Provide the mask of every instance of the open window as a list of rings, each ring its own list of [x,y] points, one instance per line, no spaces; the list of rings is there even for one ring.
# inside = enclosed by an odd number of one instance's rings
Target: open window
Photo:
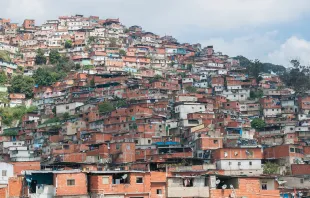
[[[123,174],[119,173],[121,174],[113,174],[112,177],[112,183],[115,184],[128,184],[130,183],[129,179],[128,174]]]
[[[183,186],[186,187],[193,187],[193,182],[194,178],[186,178],[184,179],[183,180]]]

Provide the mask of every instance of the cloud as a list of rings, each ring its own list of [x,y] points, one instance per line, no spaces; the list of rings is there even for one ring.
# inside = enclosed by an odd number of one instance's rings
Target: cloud
[[[290,66],[289,61],[293,59],[297,59],[303,64],[309,65],[310,63],[310,41],[305,40],[297,37],[295,36],[291,36],[293,37],[288,38],[279,48],[273,51],[268,54],[268,59],[272,62],[286,66]]]
[[[203,28],[209,31],[218,30],[237,29],[248,26],[253,27],[259,27],[272,24],[294,21],[302,17],[310,11],[310,0],[189,0],[159,0],[155,1],[151,0],[59,0],[1,0],[0,5],[0,12],[3,17],[9,17],[21,21],[25,18],[34,18],[41,22],[47,19],[55,18],[60,15],[78,13],[88,15],[97,15],[103,17],[119,17],[123,23],[129,25],[138,24],[148,29],[148,30],[161,33],[176,34],[190,26],[195,27]]]
[[[267,58],[268,52],[275,50],[280,44],[276,39],[278,32],[276,31],[270,31],[272,32],[267,32],[263,34],[255,34],[238,37],[234,38],[231,40],[226,40],[222,38],[212,38],[201,43],[205,46],[210,45],[214,46],[215,51],[220,51],[227,55],[232,56],[242,55],[250,59],[259,59],[266,62]]]

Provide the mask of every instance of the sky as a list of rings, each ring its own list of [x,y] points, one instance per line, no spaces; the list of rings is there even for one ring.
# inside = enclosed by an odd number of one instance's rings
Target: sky
[[[31,19],[35,19],[37,24],[41,24],[48,19],[54,19],[60,16],[80,14],[87,16],[91,15],[98,16],[103,19],[108,18],[120,18],[121,23],[127,26],[136,25],[142,26],[145,31],[150,31],[162,36],[167,35],[171,35],[178,39],[179,42],[200,43],[204,46],[210,45],[214,46],[215,51],[220,51],[230,56],[242,55],[252,60],[258,59],[264,62],[269,62],[289,66],[289,60],[294,59],[298,59],[304,64],[310,64],[310,28],[309,24],[310,16],[310,0],[0,0],[0,18],[10,18],[12,22],[22,23],[25,18]]]

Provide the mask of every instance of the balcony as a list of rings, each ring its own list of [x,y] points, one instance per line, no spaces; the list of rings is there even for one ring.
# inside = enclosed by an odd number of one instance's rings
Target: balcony
[[[169,178],[168,181],[167,193],[167,197],[209,197],[209,187],[205,185],[206,181],[206,178],[202,177],[197,177],[193,178],[185,178],[187,179],[179,178]]]

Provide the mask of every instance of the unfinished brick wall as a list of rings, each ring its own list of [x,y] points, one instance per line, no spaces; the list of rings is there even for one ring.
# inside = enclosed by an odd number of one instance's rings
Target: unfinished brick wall
[[[279,190],[261,190],[260,181],[259,179],[255,178],[242,178],[240,179],[239,180],[239,185],[238,189],[235,189],[235,196],[238,197],[257,198],[280,198],[280,194]],[[233,190],[229,189],[221,190],[223,189],[211,189],[210,192],[210,198],[229,197],[233,194]]]
[[[20,175],[21,175],[21,172],[25,170],[41,170],[40,162],[38,161],[32,161],[30,162],[11,162],[12,166],[13,164],[14,174],[15,176]]]
[[[86,174],[82,173],[66,173],[62,174],[54,174],[54,183],[57,184],[56,191],[56,196],[75,195],[86,195],[87,193],[87,181]],[[71,185],[67,185],[67,180],[69,180],[71,179],[75,180],[75,185],[69,186]]]
[[[0,188],[0,197],[3,198],[7,198],[7,190],[8,190],[7,186],[5,187]]]
[[[148,173],[129,173],[128,175],[129,179],[129,183],[127,184],[113,184],[112,179],[112,175],[94,175],[90,176],[90,183],[89,181],[90,186],[90,190],[92,193],[96,193],[117,194],[121,194],[128,193],[126,194],[135,193],[139,193],[141,194],[150,192],[150,185],[151,187],[150,180],[150,174]],[[143,179],[143,183],[139,184],[136,183],[136,177],[142,177]],[[103,178],[104,177],[108,177],[108,183],[104,185]],[[141,197],[143,196],[142,194]]]
[[[27,195],[28,190],[27,192],[26,186],[23,187],[23,182],[24,178],[22,177],[10,177],[8,183],[8,194],[10,198],[17,198]]]

